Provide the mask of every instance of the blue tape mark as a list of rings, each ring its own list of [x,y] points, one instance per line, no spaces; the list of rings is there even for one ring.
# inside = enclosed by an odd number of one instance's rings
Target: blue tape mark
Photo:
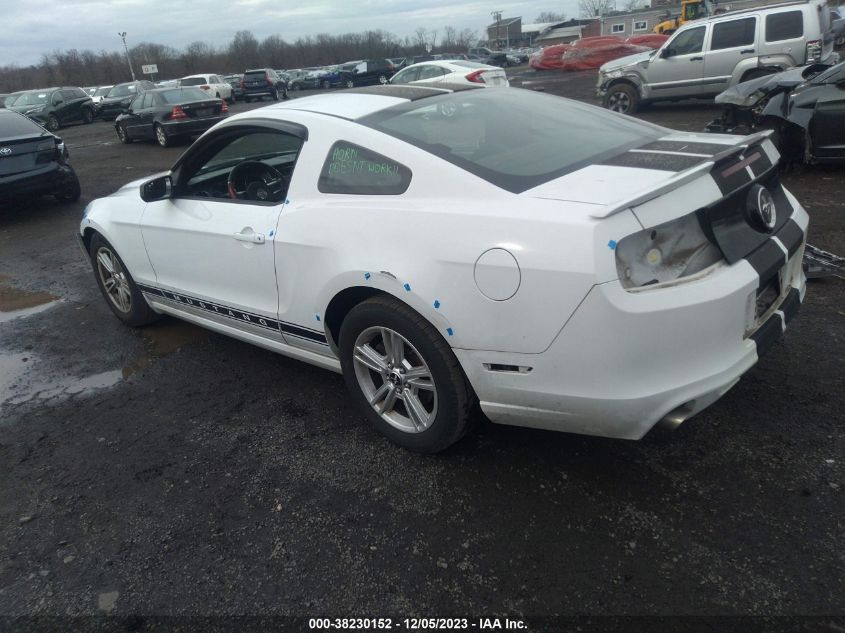
[[[290,200],[288,199],[286,199],[285,202],[285,204],[290,204]]]
[[[450,327],[451,328],[447,328],[447,334],[450,336],[452,336],[454,333],[452,328]]]
[[[318,323],[321,319],[319,314],[315,314],[315,318]]]
[[[271,237],[274,235],[274,231],[272,229],[270,232],[269,230],[268,236]]]
[[[439,309],[440,305],[441,305],[440,301],[436,299],[433,304],[435,309]]]
[[[364,278],[367,280],[369,280],[371,276],[372,275],[368,272],[365,272],[364,274]]]
[[[615,240],[611,240],[608,242],[608,246],[611,250],[615,250],[617,246],[617,242]]]
[[[410,284],[406,283],[403,286],[406,291],[411,291],[411,287]]]

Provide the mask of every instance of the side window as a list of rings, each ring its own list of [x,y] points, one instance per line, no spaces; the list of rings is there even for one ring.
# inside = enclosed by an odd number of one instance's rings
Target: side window
[[[435,79],[441,77],[445,74],[440,67],[431,65],[425,65],[420,67],[418,80],[429,79]]]
[[[772,42],[799,38],[803,37],[803,13],[799,10],[772,14],[766,16],[765,29],[765,38],[767,42]]]
[[[229,129],[221,132],[204,144],[197,154],[187,159],[180,175],[176,195],[229,199],[229,180],[231,176],[238,199],[274,204],[284,201],[287,193],[287,187],[303,141],[293,134],[262,128],[249,127]]]
[[[52,105],[58,105],[64,101],[64,99],[61,94],[61,91],[57,91],[53,93],[51,100]]]
[[[412,67],[401,70],[391,81],[391,83],[400,84],[409,83],[415,81],[419,78],[420,67]]]
[[[702,52],[706,27],[702,26],[679,32],[671,43],[670,47],[675,55],[684,55]]]
[[[398,195],[406,192],[411,180],[411,171],[402,164],[355,144],[339,140],[331,148],[321,171],[318,181],[318,189],[321,193],[364,195]]]
[[[80,98],[80,95],[77,94],[75,90],[71,89],[66,90],[62,90],[61,93],[63,100],[66,102]]]
[[[713,31],[710,50],[719,50],[755,44],[756,18],[755,17],[741,19],[717,23],[713,25]]]
[[[362,62],[355,67],[355,72],[359,73],[363,73],[366,72],[367,68],[367,64],[366,62]]]
[[[151,108],[153,104],[153,98],[152,93],[148,92],[144,92],[142,95],[141,109],[146,109]]]

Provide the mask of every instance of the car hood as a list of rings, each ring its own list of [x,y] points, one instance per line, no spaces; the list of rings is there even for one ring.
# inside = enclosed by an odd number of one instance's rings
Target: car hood
[[[649,61],[655,52],[656,51],[650,50],[619,58],[605,63],[600,67],[600,72],[604,73],[636,65],[640,63]]]
[[[743,106],[753,106],[766,96],[782,92],[790,91],[807,80],[804,74],[810,67],[797,67],[786,71],[765,76],[738,84],[728,89],[716,96],[715,100],[716,104]]]
[[[41,105],[35,104],[37,105],[28,105],[18,106],[14,105],[7,108],[16,112],[24,114],[29,111],[39,108],[43,108],[48,104],[39,104]]]

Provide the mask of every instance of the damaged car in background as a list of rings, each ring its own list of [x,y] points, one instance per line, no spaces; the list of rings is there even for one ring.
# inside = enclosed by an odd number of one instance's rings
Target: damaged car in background
[[[718,133],[748,134],[767,129],[773,130],[773,139],[785,161],[808,163],[840,161],[845,160],[845,61],[833,66],[818,64],[793,69],[742,83],[727,90],[716,97],[716,103],[725,106],[722,115],[707,125],[706,131]]]

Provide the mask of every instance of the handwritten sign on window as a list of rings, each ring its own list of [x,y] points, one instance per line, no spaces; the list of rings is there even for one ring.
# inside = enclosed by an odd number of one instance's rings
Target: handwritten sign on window
[[[318,189],[324,193],[340,193],[364,195],[395,195],[403,193],[407,188],[411,179],[411,171],[399,163],[372,151],[354,144],[340,141],[334,144],[330,150],[323,167],[318,184]]]

